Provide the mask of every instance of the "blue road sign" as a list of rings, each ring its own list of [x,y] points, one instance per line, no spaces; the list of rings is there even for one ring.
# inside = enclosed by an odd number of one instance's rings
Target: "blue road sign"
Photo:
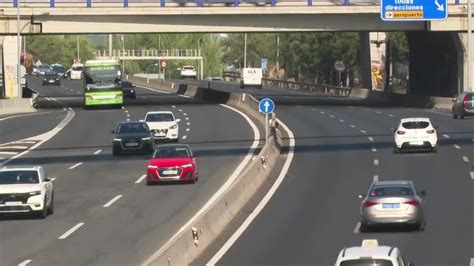
[[[261,61],[261,67],[263,71],[267,70],[268,68],[268,60],[266,58],[262,58]]]
[[[443,20],[447,19],[448,15],[448,9],[447,0],[381,0],[381,19],[385,21],[420,21]]]
[[[274,111],[275,105],[274,103],[271,99],[267,98],[263,98],[259,103],[259,111],[266,114],[272,113]]]

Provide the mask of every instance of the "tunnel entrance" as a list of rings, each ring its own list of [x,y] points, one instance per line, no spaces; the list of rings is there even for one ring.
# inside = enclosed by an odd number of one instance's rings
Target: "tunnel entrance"
[[[462,73],[462,64],[459,64],[459,58],[462,58],[463,51],[458,35],[451,32],[406,32],[410,54],[409,65],[409,76],[408,93],[412,94],[449,97],[456,95],[461,84],[458,73]]]

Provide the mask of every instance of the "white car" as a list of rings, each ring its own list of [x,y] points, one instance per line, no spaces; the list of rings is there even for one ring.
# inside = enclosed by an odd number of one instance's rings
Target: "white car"
[[[78,80],[82,79],[83,64],[77,63],[75,64],[73,64],[70,70],[69,75],[70,73],[70,78],[74,80]]]
[[[379,246],[378,240],[374,239],[366,239],[362,241],[362,246],[351,247],[341,250],[336,261],[335,266],[363,265],[386,266],[384,265],[397,266],[411,266],[415,264],[405,262],[404,258],[402,256],[400,251],[397,247],[391,246]]]
[[[427,149],[436,152],[438,147],[437,140],[438,142],[437,132],[436,128],[432,124],[429,118],[405,118],[400,121],[394,133],[395,144],[394,151],[396,154],[406,149]]]
[[[0,169],[0,213],[31,213],[36,214],[41,218],[46,218],[49,214],[53,214],[54,210],[54,194],[52,181],[48,178],[46,173],[41,166],[36,166],[32,167],[21,167],[9,168],[5,167]]]
[[[195,79],[196,79],[197,75],[197,73],[194,67],[195,66],[183,66],[181,69],[180,74],[182,79],[190,78]]]
[[[168,141],[179,142],[179,125],[180,119],[176,119],[171,111],[152,111],[147,113],[144,120],[147,124],[152,134],[155,141]]]

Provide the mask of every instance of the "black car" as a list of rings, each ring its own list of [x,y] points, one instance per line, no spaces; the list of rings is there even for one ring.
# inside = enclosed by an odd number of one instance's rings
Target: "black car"
[[[135,85],[134,85],[129,81],[122,81],[122,88],[124,97],[127,98],[136,99],[136,96]]]
[[[53,64],[55,65],[51,65],[51,70],[57,73],[60,78],[66,78],[66,71],[65,67],[59,64]]]
[[[153,138],[148,126],[145,122],[134,122],[121,122],[118,126],[116,130],[111,132],[114,134],[112,142],[113,155],[118,155],[124,151],[144,151],[150,153],[152,153],[154,149],[154,145]]]
[[[474,116],[474,93],[470,92],[465,92],[460,95],[455,99],[453,101],[454,103],[452,109],[452,114],[454,119],[462,119],[466,116]]]
[[[42,80],[42,84],[43,86],[48,85],[55,85],[59,86],[60,84],[60,79],[59,75],[55,72],[46,72],[43,77]]]

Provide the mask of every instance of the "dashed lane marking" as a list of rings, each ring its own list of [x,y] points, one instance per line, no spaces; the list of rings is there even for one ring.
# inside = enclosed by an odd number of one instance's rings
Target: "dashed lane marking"
[[[189,117],[185,117],[185,120],[189,120]]]
[[[353,125],[350,125],[350,127],[355,128],[357,126]]]
[[[465,162],[469,162],[469,158],[467,156],[463,156],[463,161]]]
[[[325,112],[324,111],[320,111],[320,114],[325,114]]]
[[[78,167],[84,163],[82,162],[80,162],[75,164],[72,166],[68,168],[71,170],[72,170]]]
[[[366,134],[364,133],[368,133],[364,130],[360,130],[360,132]]]
[[[374,161],[373,162],[375,166],[379,165],[379,160],[378,159],[374,159]]]
[[[378,175],[374,175],[373,177],[373,181],[376,182],[380,181],[379,180],[379,176]]]
[[[19,264],[17,265],[20,266],[25,266],[31,262],[33,261],[30,259],[26,260],[25,260]]]
[[[474,171],[471,171],[470,174],[471,179],[474,179]]]
[[[358,234],[360,231],[360,226],[361,226],[360,222],[358,222],[355,227],[353,231],[354,234]]]
[[[187,137],[185,134],[182,138],[183,140],[188,138]]]
[[[333,115],[329,115],[330,118],[335,118],[335,116]]]
[[[189,132],[190,130],[190,128],[186,128],[186,131]]]
[[[127,118],[126,121],[130,121],[130,118]]]
[[[443,137],[448,138],[450,138],[450,136],[446,134],[443,134]]]
[[[371,150],[373,152],[377,152],[377,150],[374,146]]]
[[[77,224],[67,231],[62,235],[57,239],[65,239],[77,230],[85,224],[82,222]]]
[[[172,105],[172,108],[176,108],[176,106],[174,105]]]
[[[345,121],[341,119],[340,118],[339,122],[344,123]]]
[[[145,174],[143,175],[134,182],[135,184],[139,184],[144,178],[145,180],[146,175]]]
[[[182,109],[178,109],[179,112],[183,112],[183,110]]]
[[[394,117],[395,116],[391,114],[387,115],[390,117]]]
[[[54,181],[58,178],[50,178],[51,181]]]
[[[381,114],[381,112],[380,111],[376,111],[377,114]]]
[[[457,149],[461,149],[462,148],[458,145],[456,144],[452,145]]]
[[[373,142],[374,141],[373,137],[368,137],[368,140]]]
[[[187,116],[187,113],[183,113],[184,116]]]
[[[118,195],[116,196],[110,200],[110,201],[103,205],[104,208],[108,208],[109,207],[115,202],[122,197],[124,196],[122,195]]]
[[[188,126],[192,124],[189,122],[187,122],[186,125],[188,125]]]
[[[100,149],[96,151],[92,154],[96,155],[102,152],[102,150]]]

